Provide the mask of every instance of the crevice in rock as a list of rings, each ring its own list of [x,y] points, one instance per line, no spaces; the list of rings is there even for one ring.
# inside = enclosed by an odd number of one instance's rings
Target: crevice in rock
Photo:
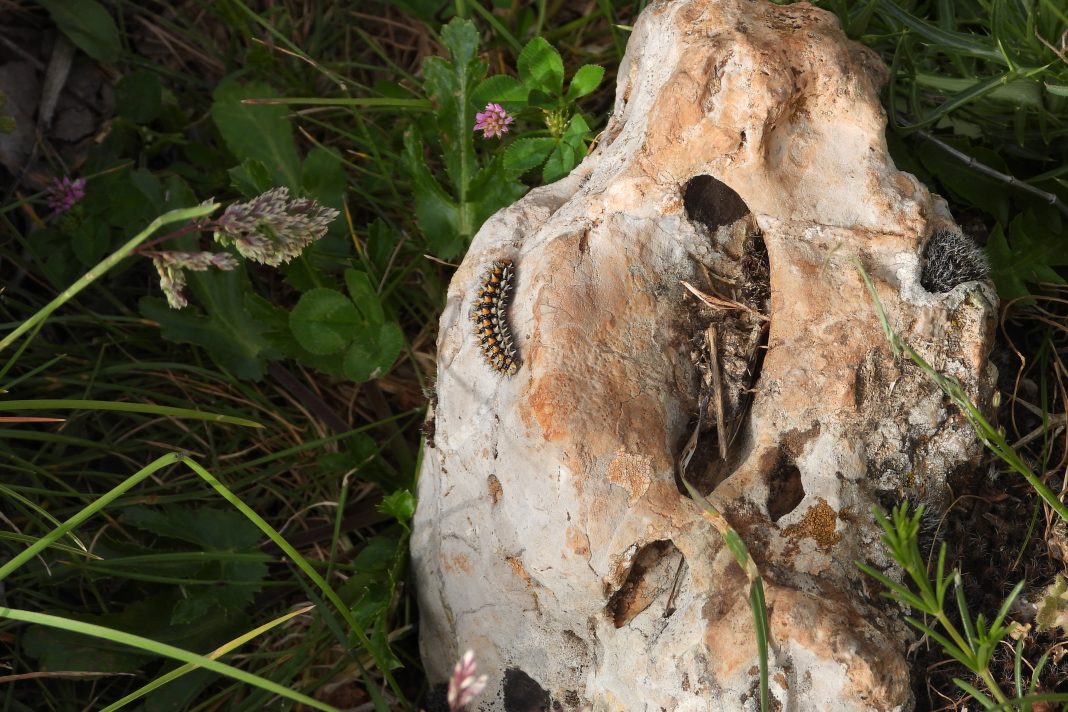
[[[804,500],[805,492],[800,471],[794,462],[784,455],[769,476],[769,490],[767,502],[767,509],[772,520],[777,522],[783,517],[793,511]]]
[[[685,558],[671,540],[658,540],[643,545],[635,555],[623,584],[610,598],[605,608],[606,614],[618,629],[626,625],[658,599],[664,598],[664,608],[662,617],[669,617],[674,611],[674,599],[677,595],[684,574]]]
[[[505,712],[547,712],[551,709],[552,703],[549,693],[524,671],[518,668],[509,668],[504,672],[503,689],[503,702]]]
[[[714,257],[696,257],[702,264],[702,278],[695,287],[702,293],[687,325],[693,346],[691,354],[700,374],[700,400],[709,404],[702,416],[702,439],[691,463],[687,477],[701,491],[710,492],[730,476],[744,459],[743,454],[748,437],[748,409],[763,366],[769,335],[770,263],[763,237],[748,206],[733,189],[710,175],[699,175],[687,182],[682,191],[686,213],[698,232],[708,234]],[[680,481],[680,494],[687,494]]]

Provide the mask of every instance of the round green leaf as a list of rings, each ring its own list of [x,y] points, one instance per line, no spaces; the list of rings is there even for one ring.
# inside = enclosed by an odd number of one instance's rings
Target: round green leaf
[[[388,322],[381,325],[376,333],[369,334],[367,339],[355,339],[344,356],[343,370],[346,377],[354,381],[360,382],[377,378],[384,374],[397,358],[403,346],[404,337],[399,325],[394,322]]]
[[[341,293],[328,288],[317,288],[306,292],[290,314],[289,321],[290,328],[298,343],[306,350],[317,355],[326,355],[341,352],[351,340],[361,325],[359,315],[353,303]]]

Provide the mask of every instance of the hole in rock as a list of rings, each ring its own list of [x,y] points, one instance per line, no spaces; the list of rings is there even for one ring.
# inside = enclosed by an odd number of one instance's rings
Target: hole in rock
[[[736,192],[724,183],[709,175],[698,175],[688,181],[683,191],[683,202],[688,218],[692,221],[704,225],[711,233],[719,227],[733,223],[750,213],[748,206]]]
[[[774,469],[769,478],[769,492],[767,506],[770,517],[773,521],[777,521],[794,510],[803,500],[805,492],[800,471],[795,464],[784,457]]]
[[[548,712],[551,707],[551,700],[549,694],[537,682],[521,669],[517,668],[509,668],[505,671],[503,685],[503,698],[505,712]]]
[[[657,540],[642,546],[634,557],[624,583],[610,598],[606,606],[606,613],[613,621],[616,628],[623,627],[660,598],[663,608],[659,614],[666,618],[674,612],[675,599],[683,582],[685,559],[674,543],[668,540]]]

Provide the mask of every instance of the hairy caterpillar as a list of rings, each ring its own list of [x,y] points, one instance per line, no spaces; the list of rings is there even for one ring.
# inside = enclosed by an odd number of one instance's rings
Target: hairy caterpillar
[[[512,260],[502,259],[496,261],[484,276],[477,296],[472,307],[471,316],[476,325],[476,333],[480,340],[482,355],[493,369],[503,374],[514,375],[520,366],[507,316],[515,274]]]
[[[985,278],[989,271],[989,264],[983,251],[967,236],[945,230],[937,230],[929,240],[923,250],[922,257],[921,285],[929,292],[940,293],[947,292],[962,283]]]

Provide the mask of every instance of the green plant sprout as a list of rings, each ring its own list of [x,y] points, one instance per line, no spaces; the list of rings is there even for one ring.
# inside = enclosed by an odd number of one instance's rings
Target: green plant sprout
[[[909,516],[907,501],[894,508],[889,519],[876,508],[873,513],[884,532],[882,540],[892,557],[903,569],[916,588],[916,593],[867,564],[857,561],[857,566],[889,588],[888,597],[926,616],[931,616],[944,633],[911,616],[905,617],[908,623],[941,645],[944,651],[979,677],[995,700],[964,681],[954,677],[954,683],[988,709],[1030,709],[1030,702],[1039,701],[1035,695],[1011,701],[994,679],[990,669],[991,656],[1011,630],[1003,623],[1009,609],[1025,584],[1021,580],[1007,596],[994,619],[988,623],[981,613],[973,620],[964,597],[959,571],[955,569],[947,576],[945,570],[946,544],[941,545],[932,583],[918,545],[918,534],[924,507],[920,506]],[[1035,475],[1005,438],[1004,433],[990,424],[971,401],[957,380],[939,373],[893,331],[874,285],[859,259],[851,258],[864,282],[885,335],[895,356],[905,355],[933,380],[963,413],[983,444],[1012,469],[1025,477],[1040,496],[1063,518],[1068,519],[1068,511],[1052,491]],[[945,598],[950,583],[954,584],[954,593],[963,632],[952,623],[945,610]],[[1018,645],[1016,662],[1018,696],[1022,689],[1019,674],[1021,649]],[[1043,699],[1068,700],[1068,694]],[[1033,690],[1037,680],[1037,670],[1029,688]]]
[[[867,564],[857,561],[857,566],[889,589],[887,596],[921,614],[933,618],[943,633],[914,616],[905,616],[908,623],[941,645],[944,651],[982,679],[998,703],[1005,703],[1008,699],[991,674],[989,666],[994,650],[1010,631],[1004,620],[1010,606],[1023,587],[1023,582],[1018,583],[1006,598],[994,619],[988,623],[981,613],[973,620],[963,595],[959,572],[955,569],[947,576],[945,570],[945,543],[941,546],[932,582],[918,545],[918,534],[924,507],[920,505],[911,516],[906,501],[893,508],[889,519],[876,508],[873,513],[884,532],[882,540],[887,549],[914,584],[915,592]],[[955,598],[961,618],[962,631],[951,621],[945,610],[946,594],[951,583],[955,590]],[[995,704],[987,696],[962,680],[954,678],[956,684],[987,707]]]

